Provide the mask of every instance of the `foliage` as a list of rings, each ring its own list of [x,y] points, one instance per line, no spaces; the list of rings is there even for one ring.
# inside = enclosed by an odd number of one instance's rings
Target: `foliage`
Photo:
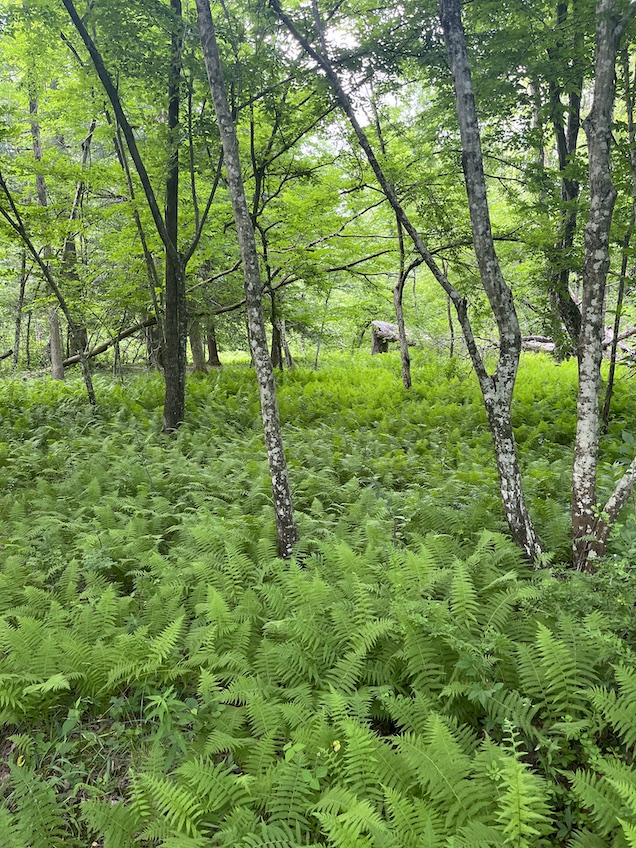
[[[173,440],[160,434],[161,387],[158,377],[100,386],[101,406],[93,413],[74,384],[6,382],[0,395],[1,544],[0,557],[0,719],[3,725],[0,842],[12,848],[152,845],[191,848],[202,846],[475,846],[632,845],[636,826],[634,633],[627,559],[629,520],[620,531],[600,579],[531,570],[503,532],[488,436],[473,380],[461,364],[429,355],[416,357],[417,388],[409,395],[399,385],[391,356],[285,373],[281,404],[302,538],[295,561],[277,560],[255,386],[250,368],[238,366],[189,381],[188,420]],[[540,531],[553,542],[555,569],[564,539],[567,488],[560,485],[574,423],[571,366],[531,360],[522,368],[515,408],[534,506],[544,519]],[[625,423],[617,420],[606,449],[608,473],[620,450]],[[618,406],[628,413],[632,389],[623,387]],[[623,602],[616,603],[616,581],[622,581]]]

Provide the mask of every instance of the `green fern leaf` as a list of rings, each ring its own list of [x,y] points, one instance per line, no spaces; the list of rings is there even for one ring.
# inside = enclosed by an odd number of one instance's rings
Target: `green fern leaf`
[[[114,803],[92,799],[84,802],[81,808],[82,817],[96,837],[104,839],[104,848],[130,848],[134,843],[136,834],[141,828],[142,822],[131,807],[125,805],[121,802]]]

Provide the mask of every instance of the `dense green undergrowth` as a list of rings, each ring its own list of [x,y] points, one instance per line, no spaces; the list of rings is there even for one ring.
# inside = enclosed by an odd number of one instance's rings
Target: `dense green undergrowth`
[[[393,356],[332,363],[319,372],[301,369],[281,376],[281,409],[301,535],[296,560],[277,560],[257,395],[250,368],[237,366],[188,382],[188,420],[173,439],[160,434],[160,379],[144,376],[123,385],[102,383],[97,413],[88,410],[79,386],[11,381],[0,385],[0,845],[4,848],[168,846],[399,848],[480,846],[636,846],[636,670],[634,640],[636,522],[627,514],[615,534],[611,554],[594,577],[566,573],[569,453],[575,425],[575,375],[572,366],[529,358],[521,371],[514,415],[532,510],[551,554],[540,571],[530,569],[505,535],[487,429],[473,380],[462,364],[421,354],[414,364],[415,389],[402,390]],[[609,488],[634,447],[629,428],[636,390],[627,382],[618,392],[614,424],[603,446],[602,487]]]

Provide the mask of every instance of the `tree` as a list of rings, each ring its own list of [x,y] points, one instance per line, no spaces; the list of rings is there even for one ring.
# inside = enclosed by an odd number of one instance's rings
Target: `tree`
[[[326,37],[316,0],[312,2],[313,19],[320,46],[320,52],[303,36],[277,0],[271,0],[271,5],[297,41],[322,70],[332,86],[383,191],[401,225],[408,234],[421,258],[453,303],[481,389],[494,446],[503,507],[512,536],[529,558],[534,559],[541,553],[541,546],[525,502],[520,469],[510,414],[511,401],[521,348],[521,334],[511,293],[502,276],[494,249],[482,163],[479,131],[459,9],[457,0],[442,5],[442,21],[450,61],[456,83],[458,112],[464,150],[463,159],[476,254],[482,282],[497,324],[499,336],[499,356],[494,373],[490,374],[478,349],[468,313],[467,302],[440,267],[406,211],[394,187],[388,179],[358,119],[353,105],[330,61]]]
[[[178,213],[179,171],[177,130],[179,123],[179,95],[181,75],[181,35],[180,31],[181,7],[179,0],[171,0],[172,17],[168,85],[168,119],[169,143],[167,159],[168,175],[166,183],[165,217],[161,213],[146,166],[140,153],[132,127],[123,108],[118,90],[107,69],[103,58],[71,0],[62,1],[90,56],[98,76],[109,99],[142,185],[145,197],[157,231],[165,248],[165,297],[164,362],[166,389],[164,403],[163,426],[166,432],[173,432],[185,418],[185,379],[187,331],[185,274],[187,265],[197,248],[216,188],[214,183],[211,195],[193,236],[186,250],[180,252],[178,242]]]
[[[490,372],[477,348],[466,302],[434,259],[380,163],[335,68],[316,0],[312,1],[312,22],[319,48],[314,47],[276,0],[269,0],[279,18],[329,80],[384,193],[425,264],[454,304],[480,386],[494,445],[503,506],[512,536],[531,559],[539,556],[542,550],[523,496],[522,480],[510,415],[511,404],[521,347],[520,329],[512,293],[503,276],[494,247],[475,98],[459,0],[442,0],[440,18],[448,62],[453,76],[463,167],[474,248],[482,285],[496,323],[499,339],[496,369]],[[590,213],[585,233],[585,259],[582,277],[583,293],[578,350],[579,372],[578,421],[572,481],[572,526],[575,567],[582,569],[593,568],[593,557],[603,553],[609,529],[633,487],[636,459],[622,478],[602,510],[596,504],[596,470],[598,458],[600,373],[605,287],[610,259],[610,230],[615,197],[610,168],[611,128],[616,58],[621,38],[636,12],[636,6],[620,4],[615,0],[599,0],[596,11],[596,55],[593,106],[584,123],[588,142],[590,186]],[[559,154],[562,171],[576,141],[579,94],[571,90],[569,139]],[[574,220],[566,214],[561,225],[561,249],[566,251],[571,244]],[[552,283],[564,311],[567,298],[559,286],[567,284],[567,275]],[[563,145],[563,124],[555,120],[557,140]],[[569,187],[567,200],[575,198],[579,188]],[[559,7],[558,24],[562,24],[563,9]]]
[[[588,145],[590,188],[590,210],[585,232],[585,259],[582,277],[581,327],[578,346],[579,382],[577,405],[577,430],[575,443],[572,482],[572,516],[574,563],[580,570],[593,570],[595,557],[603,554],[610,529],[633,489],[636,470],[636,458],[616,485],[610,497],[600,510],[597,504],[596,492],[600,426],[600,391],[603,329],[606,285],[610,262],[610,233],[616,194],[611,175],[612,115],[614,106],[616,64],[619,47],[628,25],[636,14],[636,4],[630,3],[625,11],[619,0],[597,0],[595,74],[592,107],[584,122]]]
[[[243,267],[246,309],[248,319],[250,342],[259,388],[266,447],[272,485],[276,520],[279,556],[288,558],[298,537],[289,485],[272,364],[268,353],[261,297],[262,287],[253,225],[248,206],[242,175],[238,142],[224,84],[214,25],[208,0],[197,0],[197,8],[201,43],[224,152],[224,160]]]

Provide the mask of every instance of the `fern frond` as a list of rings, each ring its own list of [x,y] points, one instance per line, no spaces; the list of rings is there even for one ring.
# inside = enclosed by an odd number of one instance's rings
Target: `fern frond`
[[[500,795],[498,805],[497,818],[507,842],[520,848],[533,848],[539,838],[545,836],[550,828],[549,811],[547,800],[547,788],[544,781],[530,771],[526,764],[511,756],[506,756],[500,763]]]
[[[614,671],[619,682],[620,695],[605,687],[594,687],[589,694],[590,700],[596,709],[610,725],[621,737],[625,745],[629,748],[636,744],[636,673],[622,665],[618,665]]]
[[[618,820],[624,813],[624,807],[622,799],[619,793],[604,776],[598,777],[595,772],[578,770],[572,778],[572,791],[579,800],[581,804],[589,810],[602,835],[606,835],[618,827]]]
[[[311,785],[312,776],[303,762],[283,761],[277,765],[272,773],[271,792],[265,802],[269,822],[275,824],[292,824],[297,825],[306,830],[310,830],[310,824],[307,816],[316,794]]]
[[[454,565],[449,595],[449,601],[453,619],[461,625],[470,629],[476,622],[479,608],[476,591],[468,567],[463,563],[457,560]]]
[[[175,773],[184,779],[194,796],[198,798],[207,820],[209,813],[213,812],[217,820],[224,809],[241,805],[248,802],[249,796],[249,789],[252,779],[245,775],[240,775],[224,763],[215,763],[205,757],[200,757],[182,764]]]
[[[385,796],[389,821],[397,842],[402,848],[435,848],[440,844],[443,832],[438,817],[430,806],[424,801],[416,797],[407,798],[401,793],[385,787]]]
[[[142,828],[142,822],[131,807],[125,805],[121,802],[113,803],[109,801],[91,799],[84,802],[81,807],[81,814],[89,829],[95,836],[104,840],[104,848],[130,848],[134,843],[136,833]]]
[[[19,824],[19,837],[31,848],[64,848],[67,829],[67,821],[61,806],[58,802],[54,788],[46,782],[30,768],[11,765],[10,785],[11,789],[10,801],[17,811],[16,819]]]
[[[134,778],[135,799],[132,804],[133,811],[140,813],[144,818],[159,817],[161,825],[162,819],[171,829],[184,832],[188,836],[199,836],[198,823],[204,813],[204,809],[198,796],[184,786],[178,786],[174,781],[162,776],[148,773],[142,773]]]
[[[576,832],[572,838],[568,842],[568,848],[607,848],[607,842],[599,836],[590,832],[590,831],[585,830]]]

